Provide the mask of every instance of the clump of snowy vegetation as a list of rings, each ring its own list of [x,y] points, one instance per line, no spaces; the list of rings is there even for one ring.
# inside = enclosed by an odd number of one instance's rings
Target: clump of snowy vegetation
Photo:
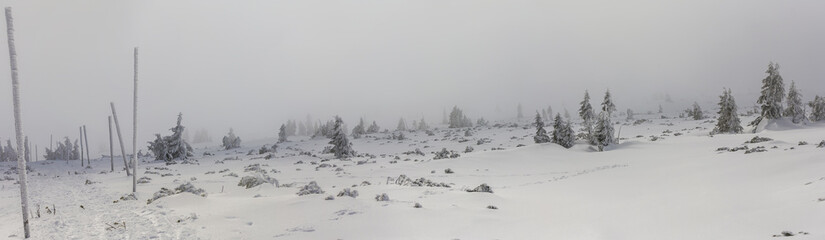
[[[493,193],[493,192],[490,186],[489,186],[485,183],[482,184],[473,189],[468,189],[465,191],[470,192],[480,192]]]
[[[346,188],[342,190],[337,194],[337,197],[341,197],[346,196],[350,197],[355,198],[359,195],[357,190],[351,190],[350,188]]]
[[[174,133],[170,136],[161,137],[161,134],[156,134],[156,138],[153,142],[149,142],[149,149],[153,152],[156,159],[168,162],[171,162],[177,159],[184,160],[194,155],[192,153],[193,149],[182,136],[185,127],[181,125],[182,114],[179,114],[176,127],[169,129]]]
[[[222,147],[226,150],[234,149],[235,148],[239,148],[241,143],[241,139],[235,135],[232,128],[230,128],[228,135],[223,137],[222,142]]]
[[[185,192],[191,193],[203,197],[207,196],[206,190],[199,188],[197,188],[192,184],[188,182],[179,186],[172,190],[166,188],[162,188],[157,192],[155,192],[151,198],[147,200],[147,204],[150,204],[155,201],[161,198]]]
[[[390,201],[390,200],[389,196],[385,193],[381,193],[383,194],[376,195],[375,200],[378,201]]]
[[[445,183],[441,182],[434,182],[430,180],[424,178],[420,178],[416,179],[409,178],[405,175],[401,174],[398,178],[393,179],[391,178],[388,179],[388,183],[393,183],[397,185],[405,186],[422,187],[441,187],[450,188],[450,184]]]
[[[433,159],[436,160],[450,158],[456,158],[460,157],[460,154],[454,151],[450,150],[449,151],[445,148],[442,148],[442,150],[438,152],[435,152],[435,155]]]
[[[238,186],[242,186],[246,188],[247,189],[261,185],[265,183],[273,184],[277,187],[279,186],[279,182],[276,179],[269,176],[265,174],[257,174],[259,175],[251,176],[245,176],[239,181]]]
[[[297,193],[298,196],[302,196],[312,194],[323,194],[324,192],[317,184],[315,181],[311,181],[311,182],[301,188]]]

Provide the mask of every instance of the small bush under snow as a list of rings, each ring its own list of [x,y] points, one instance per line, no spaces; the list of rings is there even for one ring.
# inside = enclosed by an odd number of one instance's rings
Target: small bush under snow
[[[315,181],[311,181],[310,183],[302,187],[301,188],[297,194],[297,195],[302,196],[310,194],[321,194],[325,192],[319,187]]]

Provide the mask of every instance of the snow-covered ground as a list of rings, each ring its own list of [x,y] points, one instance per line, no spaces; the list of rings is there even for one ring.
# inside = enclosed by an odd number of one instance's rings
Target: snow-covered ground
[[[534,129],[526,119],[516,127],[475,127],[467,137],[464,130],[439,129],[431,137],[423,132],[406,132],[407,140],[390,140],[385,133],[352,140],[355,151],[375,156],[335,161],[330,154],[319,154],[329,140],[291,137],[291,142],[279,144],[278,152],[268,159],[257,150],[275,139],[242,143],[242,148],[223,152],[215,145],[197,147],[197,165],[183,164],[169,165],[144,159],[139,176],[152,178],[150,182],[139,184],[137,200],[118,200],[131,190],[131,178],[126,177],[121,159],[115,159],[115,172],[109,173],[109,158],[93,160],[93,169],[82,169],[77,161],[44,161],[31,163],[30,183],[31,223],[33,239],[771,239],[787,230],[796,235],[791,239],[825,239],[825,148],[816,148],[825,138],[825,124],[812,124],[803,127],[773,126],[757,134],[709,135],[714,122],[639,116],[650,120],[637,126],[621,120],[621,144],[598,153],[582,142],[568,150],[554,144],[533,144]],[[22,238],[18,187],[12,163],[1,163],[0,174],[13,180],[0,181],[0,237]],[[161,188],[173,189],[187,182],[206,191],[206,197],[185,192],[146,203]],[[276,178],[281,187],[266,183],[248,189],[237,185],[243,176],[265,176]],[[394,184],[400,174],[415,180],[421,178],[450,186],[415,186]],[[299,196],[295,193],[310,182],[315,181],[325,193]],[[435,160],[433,153],[444,148],[460,153],[461,157]],[[744,146],[753,149],[764,145],[766,152],[716,151],[721,147],[734,148]],[[494,193],[466,191],[483,184],[489,185]],[[358,191],[358,197],[336,196],[344,188]],[[774,139],[766,142],[743,144],[756,136]],[[388,194],[390,201],[376,201],[376,194]],[[419,148],[426,155],[402,154]],[[258,163],[261,170],[244,169]],[[479,145],[480,138],[491,139]],[[474,151],[464,152],[469,145]]]

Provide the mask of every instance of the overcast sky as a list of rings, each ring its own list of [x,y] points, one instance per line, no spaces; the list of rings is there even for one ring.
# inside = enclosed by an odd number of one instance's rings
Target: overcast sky
[[[207,128],[217,140],[232,126],[243,139],[257,139],[277,136],[277,127],[288,119],[304,119],[307,114],[325,120],[338,113],[353,127],[358,117],[375,120],[383,127],[394,127],[400,117],[440,122],[442,110],[458,104],[472,118],[498,119],[515,116],[515,105],[522,103],[527,113],[549,106],[574,113],[585,89],[589,89],[595,106],[600,103],[604,91],[609,88],[620,111],[631,108],[638,112],[656,109],[661,102],[669,112],[675,112],[696,100],[706,109],[713,109],[723,87],[731,87],[741,109],[755,102],[769,61],[778,62],[787,85],[796,80],[807,103],[815,94],[825,95],[825,0],[662,1],[658,0],[496,0],[219,1],[1,0],[3,6],[12,6],[14,10],[25,134],[40,146],[48,145],[49,135],[77,137],[79,125],[87,125],[93,153],[107,144],[107,116],[111,114],[109,102],[116,103],[126,142],[131,139],[132,47],[140,47],[139,114],[139,147],[158,133],[168,134],[180,111],[189,130]],[[0,140],[14,136],[8,57],[0,56],[0,114]],[[663,94],[670,94],[677,103],[664,105]],[[5,34],[2,38],[2,56],[7,56]]]

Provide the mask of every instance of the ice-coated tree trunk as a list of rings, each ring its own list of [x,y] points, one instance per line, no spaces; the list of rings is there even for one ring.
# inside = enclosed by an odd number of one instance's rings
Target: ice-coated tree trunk
[[[137,107],[138,85],[138,49],[136,46],[134,49],[134,89],[133,112],[133,158],[132,156],[133,162],[133,168],[134,170],[132,175],[133,177],[133,185],[132,192],[134,193],[136,192],[137,172],[137,164],[138,166],[137,157],[136,147],[137,135]]]
[[[23,138],[21,113],[19,99],[19,92],[18,73],[16,51],[14,44],[12,11],[11,7],[5,7],[5,13],[7,29],[8,43],[13,95],[13,102],[15,125],[15,130],[17,145],[17,153],[19,180],[21,195],[21,201],[24,232],[25,238],[30,238],[29,221],[28,199],[27,192],[27,174],[26,163],[23,155]]]
[[[113,159],[113,146],[112,121],[112,117],[108,115],[109,136],[110,150],[110,156],[111,172],[115,171],[114,170]]]
[[[82,127],[83,126],[79,127],[79,133],[80,151],[80,158],[81,166],[84,166],[84,159],[83,142],[83,131]]]
[[[124,164],[126,170],[127,176],[130,176],[131,174],[126,158],[125,149],[120,129],[119,123],[116,112],[115,107],[113,102],[110,102],[111,110],[112,108],[113,117],[118,138]]]
[[[83,124],[83,135],[85,142],[86,158],[87,162],[86,163],[88,167],[91,167],[90,162],[90,158],[89,145],[87,133],[85,124],[84,126]],[[80,150],[83,151],[83,149]]]

